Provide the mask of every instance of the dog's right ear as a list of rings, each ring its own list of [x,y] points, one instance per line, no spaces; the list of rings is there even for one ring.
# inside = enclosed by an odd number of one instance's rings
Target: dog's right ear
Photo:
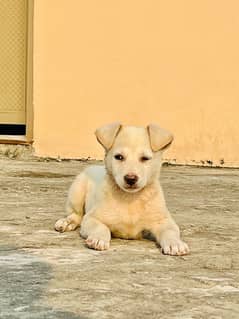
[[[122,126],[119,122],[115,122],[101,127],[96,130],[95,133],[96,137],[98,141],[105,149],[107,152],[112,146],[114,141]]]

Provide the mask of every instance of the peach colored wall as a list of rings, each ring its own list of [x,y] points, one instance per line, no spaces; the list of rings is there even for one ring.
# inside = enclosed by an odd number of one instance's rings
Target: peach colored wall
[[[175,136],[175,142],[165,157],[180,163],[198,163],[209,160],[217,165],[224,160],[226,166],[239,166],[239,21],[238,17],[239,5],[238,0],[202,0],[198,1],[186,0],[173,0],[169,1],[157,0],[93,0],[89,1],[77,0],[35,0],[34,35],[34,145],[37,155],[70,158],[90,157],[95,158],[102,158],[103,152],[93,136],[95,128],[105,123],[117,120],[130,124],[145,125],[150,122],[155,122],[172,131]]]

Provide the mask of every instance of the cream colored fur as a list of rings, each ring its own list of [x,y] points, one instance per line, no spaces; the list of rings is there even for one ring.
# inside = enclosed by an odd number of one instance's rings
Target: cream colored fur
[[[89,248],[100,250],[109,249],[111,236],[129,239],[141,238],[144,230],[149,231],[160,246],[164,254],[175,255],[183,255],[189,252],[187,244],[181,241],[179,229],[169,212],[166,206],[159,180],[162,151],[171,144],[173,138],[172,134],[156,125],[150,125],[146,128],[138,127],[123,126],[119,123],[114,123],[100,128],[96,132],[96,137],[105,149],[105,166],[92,166],[85,169],[75,180],[70,188],[66,207],[68,217],[58,220],[55,225],[55,229],[61,232],[74,230],[80,225],[80,235],[86,239],[86,243]]]

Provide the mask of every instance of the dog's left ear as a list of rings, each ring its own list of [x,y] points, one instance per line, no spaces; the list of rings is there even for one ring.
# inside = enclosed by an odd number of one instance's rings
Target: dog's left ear
[[[173,134],[155,124],[149,124],[147,127],[147,129],[149,136],[151,147],[153,151],[165,150],[171,144],[173,140]]]
[[[115,122],[101,127],[96,130],[95,133],[96,137],[98,141],[105,149],[107,151],[111,148],[116,137],[119,132],[119,131],[122,126],[119,122]]]

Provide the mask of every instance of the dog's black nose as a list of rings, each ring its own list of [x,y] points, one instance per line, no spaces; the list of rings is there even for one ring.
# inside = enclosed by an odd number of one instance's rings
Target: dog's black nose
[[[133,186],[138,180],[138,176],[134,174],[128,174],[124,176],[124,179],[127,184],[131,186]]]

